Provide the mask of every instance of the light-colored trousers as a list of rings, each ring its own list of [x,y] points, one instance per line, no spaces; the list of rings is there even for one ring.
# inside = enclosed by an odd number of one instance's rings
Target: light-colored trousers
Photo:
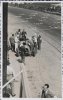
[[[17,51],[18,47],[18,42],[16,42],[15,45],[15,53]]]

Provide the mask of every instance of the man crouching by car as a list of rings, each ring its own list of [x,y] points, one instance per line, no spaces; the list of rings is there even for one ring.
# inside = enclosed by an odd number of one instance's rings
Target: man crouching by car
[[[25,64],[25,47],[26,43],[24,41],[22,45],[20,45],[19,50],[19,51],[21,58],[21,62]]]

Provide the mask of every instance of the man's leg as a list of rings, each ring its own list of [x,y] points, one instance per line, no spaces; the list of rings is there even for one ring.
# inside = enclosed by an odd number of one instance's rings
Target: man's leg
[[[12,42],[11,44],[11,51],[12,49]]]

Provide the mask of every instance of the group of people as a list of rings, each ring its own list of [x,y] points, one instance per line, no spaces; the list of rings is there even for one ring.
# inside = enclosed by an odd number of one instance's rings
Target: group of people
[[[22,62],[24,63],[25,61],[25,47],[27,39],[27,32],[23,29],[22,33],[20,29],[18,29],[18,30],[15,34],[11,34],[13,35],[9,38],[11,49],[12,51],[17,52],[19,42],[22,41],[24,41],[22,45],[21,44],[19,50],[22,52],[20,54]],[[31,48],[33,52],[34,49],[36,54],[38,52],[36,51],[41,49],[41,44],[42,40],[41,35],[36,36],[38,35],[36,33],[32,36],[31,41],[33,41],[29,43],[31,43],[30,48]],[[41,98],[55,98],[56,97],[49,89],[49,84],[44,84],[44,86],[42,88]]]
[[[41,48],[41,44],[42,40],[41,35],[37,35],[35,32],[35,35],[32,36],[32,40],[35,48],[36,49],[36,53],[37,53],[37,49],[40,50]]]
[[[18,47],[21,52],[20,54],[21,54],[22,63],[25,58],[25,46],[27,42],[31,44],[30,45],[28,44],[30,48],[30,51],[35,55],[37,53],[37,49],[40,50],[41,48],[41,44],[42,40],[41,35],[37,35],[36,33],[32,36],[31,41],[30,43],[30,41],[28,42],[29,39],[27,37],[27,32],[23,29],[22,33],[20,29],[18,29],[18,30],[15,34],[11,34],[13,35],[9,38],[11,50],[15,52],[19,51],[18,50]],[[24,41],[22,45],[19,46],[19,45],[21,41]]]
[[[26,40],[26,34],[27,34],[24,29],[23,29],[22,33],[20,29],[18,29],[18,30],[15,34],[11,34],[13,35],[9,38],[11,50],[15,51],[16,53],[18,46],[19,42],[22,38],[22,40]]]

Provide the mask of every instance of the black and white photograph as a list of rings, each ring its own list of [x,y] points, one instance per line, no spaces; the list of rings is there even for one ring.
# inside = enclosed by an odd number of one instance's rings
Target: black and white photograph
[[[3,2],[3,44],[3,69],[2,67],[3,73],[2,77],[3,83],[3,98],[62,98],[62,86],[61,67],[61,2]]]

